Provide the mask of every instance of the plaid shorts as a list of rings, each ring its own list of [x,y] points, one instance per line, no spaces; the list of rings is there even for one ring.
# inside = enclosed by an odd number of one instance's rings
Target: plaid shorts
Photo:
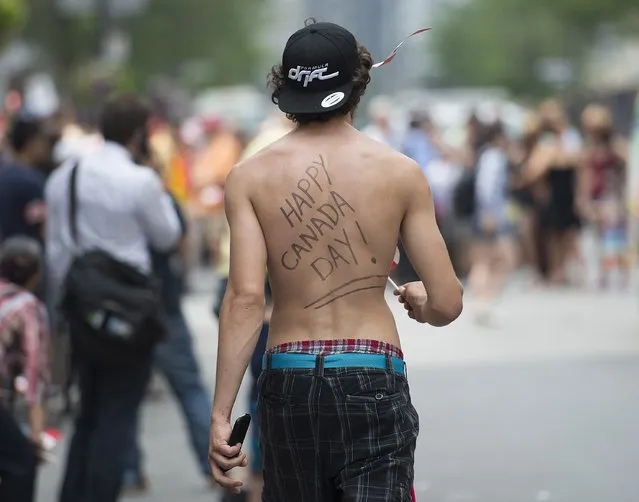
[[[341,353],[383,353],[388,363],[386,369],[353,367],[324,368],[323,363],[326,353],[326,342],[304,342],[304,352],[316,355],[316,369],[271,369],[271,354],[283,351],[272,348],[265,357],[265,370],[260,374],[258,411],[260,423],[260,438],[264,468],[263,502],[410,502],[414,473],[414,455],[419,428],[419,417],[411,402],[408,383],[405,376],[391,366],[391,357],[396,357],[397,349],[392,346],[380,347],[377,341],[372,344],[337,343]],[[343,350],[355,346],[359,350]]]

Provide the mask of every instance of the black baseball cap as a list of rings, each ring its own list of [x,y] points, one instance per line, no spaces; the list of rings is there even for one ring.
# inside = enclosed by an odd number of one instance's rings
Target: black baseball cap
[[[331,23],[321,22],[308,25],[294,33],[288,40],[282,56],[282,68],[285,79],[278,98],[278,106],[284,113],[299,114],[323,113],[336,110],[343,106],[353,91],[353,77],[359,65],[358,47],[354,35],[341,26]]]

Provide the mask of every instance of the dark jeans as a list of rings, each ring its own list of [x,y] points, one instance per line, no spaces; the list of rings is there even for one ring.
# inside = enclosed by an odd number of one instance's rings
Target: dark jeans
[[[37,457],[35,449],[23,433],[15,420],[6,408],[0,403],[0,502],[33,502],[35,495],[35,485],[37,466]]]
[[[208,463],[208,451],[212,397],[210,393],[203,384],[190,330],[182,313],[176,313],[168,318],[168,337],[156,347],[154,363],[166,379],[179,404],[187,424],[192,448],[200,471],[206,476],[210,476],[211,472]],[[138,441],[138,419],[129,445],[127,454],[125,484],[136,484],[140,481],[142,457]]]
[[[75,422],[74,434],[69,448],[65,475],[59,502],[116,502],[120,494],[125,468],[126,455],[139,407],[145,394],[151,371],[151,357],[141,360],[137,366],[125,367],[98,366],[79,355],[77,361],[77,371],[80,394],[80,410]]]
[[[263,370],[259,382],[259,398],[260,436],[264,465],[263,502],[410,502],[414,473],[414,454],[419,428],[419,417],[411,402],[406,378],[394,371],[364,368],[348,368],[324,369],[321,363],[313,370],[283,369]]]

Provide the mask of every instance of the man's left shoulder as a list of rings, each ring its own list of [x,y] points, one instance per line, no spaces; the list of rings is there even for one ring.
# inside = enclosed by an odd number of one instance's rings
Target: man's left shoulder
[[[268,164],[269,160],[268,152],[262,150],[254,155],[236,164],[230,172],[225,182],[226,188],[235,191],[245,191],[250,189],[256,181],[258,181],[265,169],[265,164]]]

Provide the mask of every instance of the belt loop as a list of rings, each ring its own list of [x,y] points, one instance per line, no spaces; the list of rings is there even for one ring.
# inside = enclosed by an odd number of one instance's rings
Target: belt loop
[[[318,354],[316,358],[315,374],[318,376],[324,376],[324,360],[325,356],[321,354]]]
[[[395,388],[396,386],[396,371],[393,365],[393,361],[391,356],[387,353],[385,357],[387,371],[390,373],[392,380],[392,387]]]
[[[265,355],[266,362],[265,367],[266,370],[271,370],[272,366],[272,354],[268,352]]]

